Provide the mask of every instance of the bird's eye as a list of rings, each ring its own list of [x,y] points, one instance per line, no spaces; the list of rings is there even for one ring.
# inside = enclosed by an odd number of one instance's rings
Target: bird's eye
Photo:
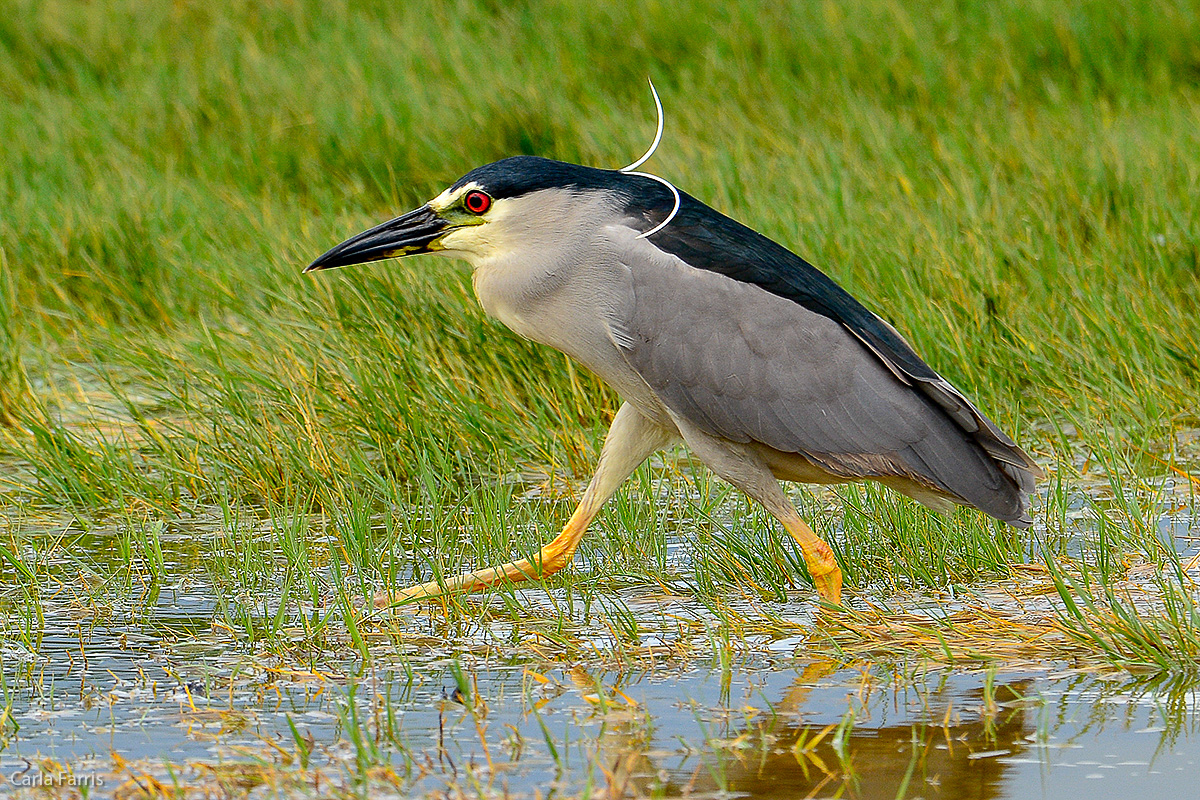
[[[491,207],[492,199],[489,195],[482,191],[474,190],[467,194],[464,201],[465,208],[473,214],[480,215],[486,212]]]

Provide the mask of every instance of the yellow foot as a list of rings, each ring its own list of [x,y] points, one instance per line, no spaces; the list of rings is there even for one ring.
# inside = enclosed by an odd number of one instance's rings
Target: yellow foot
[[[381,590],[374,595],[373,603],[376,608],[383,608],[407,604],[422,599],[430,599],[435,598],[443,594],[439,585],[435,581],[410,587],[400,590]]]
[[[830,605],[841,606],[841,594],[843,579],[841,569],[835,564],[826,568],[818,567],[814,569],[810,568],[816,590],[821,599]]]
[[[812,529],[793,511],[791,514],[782,514],[777,517],[800,546],[805,563],[818,594],[823,601],[831,605],[841,606],[842,573],[832,550],[828,544],[814,533]]]

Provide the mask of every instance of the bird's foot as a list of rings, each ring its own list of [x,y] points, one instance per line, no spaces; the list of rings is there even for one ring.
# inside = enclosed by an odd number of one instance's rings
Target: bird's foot
[[[809,570],[813,580],[815,588],[819,596],[824,602],[834,606],[840,606],[843,578],[841,570],[835,562],[831,564],[810,565]]]
[[[794,512],[777,516],[789,533],[800,546],[805,564],[820,599],[831,606],[840,606],[843,577],[835,556],[829,544],[823,540]]]
[[[430,582],[397,590],[386,589],[378,592],[374,595],[373,604],[378,609],[407,605],[420,600],[436,598],[444,594],[437,582]]]

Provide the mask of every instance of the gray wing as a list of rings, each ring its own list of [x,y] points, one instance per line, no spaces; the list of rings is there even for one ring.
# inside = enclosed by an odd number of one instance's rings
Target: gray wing
[[[758,442],[780,451],[802,454],[823,468],[848,478],[897,476],[936,488],[1001,519],[1018,524],[1026,523],[1026,491],[951,413],[912,385],[838,322],[752,284],[693,267],[641,241],[625,261],[630,267],[634,300],[628,324],[627,360],[670,410],[710,433],[739,443]]]

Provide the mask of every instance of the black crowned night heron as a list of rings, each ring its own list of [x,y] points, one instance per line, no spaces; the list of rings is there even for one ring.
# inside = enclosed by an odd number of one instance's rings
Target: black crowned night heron
[[[792,252],[651,175],[586,167],[521,155],[476,168],[419,209],[364,232],[329,250],[306,269],[312,271],[428,252],[463,258],[472,264],[474,289],[484,309],[519,334],[562,351],[608,382],[624,398],[605,440],[595,474],[563,532],[531,558],[376,597],[378,605],[548,576],[566,565],[600,507],[649,455],[680,440],[715,473],[763,505],[797,541],[818,592],[828,603],[840,604],[842,574],[830,548],[800,517],[778,480],[828,484],[872,478],[934,509],[965,504],[1017,526],[1029,526],[1028,497],[1041,470],[1012,440],[917,355],[900,334],[822,273]]]

